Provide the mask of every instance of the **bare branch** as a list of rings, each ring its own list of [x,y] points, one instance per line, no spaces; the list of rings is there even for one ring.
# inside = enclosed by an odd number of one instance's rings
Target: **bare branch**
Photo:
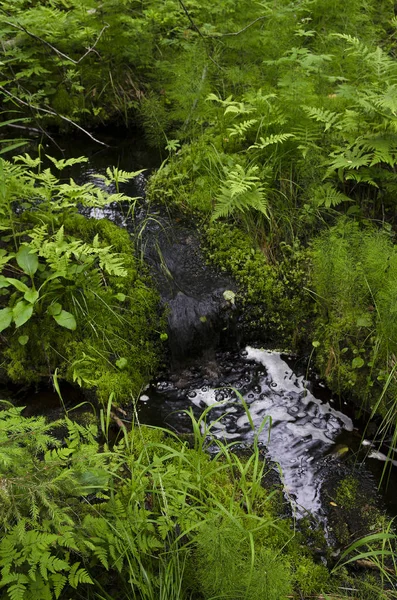
[[[246,26],[240,30],[236,32],[224,33],[221,34],[208,36],[209,37],[216,38],[220,38],[230,36],[237,36],[239,35],[248,29],[256,23],[266,18],[267,15],[264,15],[257,18]]]
[[[209,52],[207,47],[206,40],[209,36],[204,36],[198,27],[193,20],[183,1],[184,0],[178,0],[182,8],[190,22],[193,28],[203,40],[204,41],[208,57],[215,65],[218,69],[223,70],[223,69],[213,58]]]
[[[89,47],[87,50],[77,61],[62,52],[54,46],[39,36],[30,31],[23,26],[19,23],[16,24],[9,21],[3,21],[7,24],[19,30],[25,32],[29,36],[37,40],[43,44],[48,47],[55,53],[59,56],[71,62],[76,65],[80,63],[86,56],[94,50],[101,37],[104,32],[109,26],[108,24],[105,24],[98,36],[93,46]]]
[[[179,0],[179,2],[186,15],[195,31],[197,32],[202,39],[209,38],[217,39],[229,36],[238,36],[259,21],[265,19],[267,15],[263,15],[257,18],[240,30],[236,32],[220,33],[215,35],[211,35],[203,34],[193,20],[183,1],[184,0]]]
[[[37,111],[57,117],[69,123],[81,131],[90,138],[97,143],[104,146],[109,147],[109,145],[97,139],[85,129],[72,120],[60,114],[53,110],[40,107],[29,103],[19,98],[7,90],[2,86],[0,86],[0,90],[9,97],[16,101],[18,104]]]

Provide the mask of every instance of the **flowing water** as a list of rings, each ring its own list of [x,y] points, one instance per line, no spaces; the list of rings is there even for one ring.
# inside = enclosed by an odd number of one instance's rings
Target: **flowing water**
[[[302,516],[308,511],[319,517],[323,516],[320,493],[327,452],[335,445],[335,440],[343,430],[352,432],[353,424],[350,418],[333,408],[331,404],[316,397],[311,390],[311,383],[302,376],[296,376],[283,355],[273,351],[247,347],[243,352],[224,354],[218,364],[207,366],[207,375],[198,369],[183,373],[179,379],[158,381],[141,396],[140,418],[144,421],[157,421],[182,431],[188,429],[189,417],[182,411],[191,409],[198,417],[206,407],[211,407],[207,420],[211,435],[221,440],[247,446],[252,444],[256,435],[260,444],[266,447],[270,459],[280,465],[285,492],[295,508],[296,514]]]

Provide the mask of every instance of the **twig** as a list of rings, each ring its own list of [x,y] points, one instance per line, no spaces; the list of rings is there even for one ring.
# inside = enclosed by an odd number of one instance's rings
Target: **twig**
[[[220,38],[230,36],[237,36],[239,35],[248,29],[256,23],[266,18],[267,15],[262,15],[250,23],[240,30],[236,32],[232,32],[222,33],[215,35],[210,35],[206,37],[216,38]]]
[[[198,33],[201,38],[205,40],[205,38],[198,27],[193,20],[183,1],[181,0],[179,0],[179,2],[182,8],[190,22],[195,31]]]
[[[7,124],[7,127],[10,127],[27,131],[37,133],[41,133],[43,132],[39,129],[32,127],[24,126],[13,124]]]
[[[240,30],[236,32],[230,32],[222,33],[215,35],[204,35],[200,30],[193,20],[183,1],[184,0],[179,0],[179,2],[190,22],[192,26],[199,35],[205,40],[205,38],[211,38],[216,39],[229,36],[238,36],[259,21],[265,19],[267,15],[263,15],[255,19],[247,25]]]
[[[190,22],[193,28],[203,40],[204,42],[208,57],[215,65],[218,69],[223,70],[224,70],[215,60],[211,55],[208,50],[206,42],[206,38],[208,38],[211,36],[204,36],[192,18],[183,1],[184,0],[178,0],[182,8]]]
[[[390,568],[383,565],[382,566],[375,563],[369,560],[363,559],[359,559],[354,562],[354,564],[360,567],[375,570],[381,571],[383,570],[388,573],[393,575],[396,576],[396,572],[395,570]]]
[[[28,30],[24,26],[19,23],[16,24],[9,21],[3,21],[7,24],[19,30],[25,32],[29,36],[39,41],[46,46],[53,50],[57,55],[62,57],[76,65],[80,63],[86,56],[94,50],[101,37],[103,33],[109,26],[108,24],[105,24],[98,36],[93,46],[89,47],[87,50],[77,61],[65,54],[54,46],[39,36]]]
[[[2,86],[0,86],[0,91],[1,91],[21,105],[44,113],[53,116],[55,116],[69,123],[81,131],[90,138],[97,143],[104,146],[109,147],[109,145],[97,139],[85,129],[72,120],[60,114],[53,110],[48,109],[33,105],[19,98],[7,90]]]

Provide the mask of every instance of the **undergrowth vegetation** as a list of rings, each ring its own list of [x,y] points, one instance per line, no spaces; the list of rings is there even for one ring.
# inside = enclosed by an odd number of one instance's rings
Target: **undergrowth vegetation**
[[[9,600],[95,599],[180,600],[320,598],[395,599],[395,536],[391,523],[344,548],[332,574],[311,552],[292,521],[277,514],[281,492],[262,486],[267,467],[256,442],[249,458],[241,459],[231,446],[212,440],[205,419],[192,420],[192,444],[159,430],[134,426],[130,432],[118,418],[123,436],[110,445],[108,426],[113,402],[121,404],[137,396],[158,364],[158,341],[166,338],[157,295],[126,231],[105,220],[88,219],[80,212],[116,202],[133,210],[134,200],[121,193],[118,185],[136,176],[114,167],[98,177],[103,185],[79,184],[64,175],[72,165],[87,159],[57,159],[39,153],[10,155],[27,140],[14,138],[15,130],[52,139],[55,132],[92,129],[106,124],[142,127],[148,142],[167,156],[148,184],[148,196],[196,219],[209,260],[233,275],[239,286],[235,304],[246,336],[286,350],[306,350],[334,391],[347,393],[384,418],[379,432],[382,440],[393,430],[389,453],[397,446],[396,414],[397,344],[396,170],[397,166],[397,20],[392,0],[266,0],[262,1],[156,0],[3,0],[0,9],[1,126],[0,169],[0,340],[2,378],[24,384],[61,379],[95,390],[101,403],[109,401],[106,418],[101,410],[102,431],[69,420],[48,424],[43,419],[23,417],[20,409],[9,407],[0,412],[0,597]],[[350,563],[374,569],[373,579],[349,576]]]
[[[107,192],[90,183],[78,185],[72,180],[57,179],[50,167],[43,169],[41,159],[19,155],[11,162],[0,159],[1,181],[0,185],[1,261],[0,291],[1,295],[0,323],[3,373],[17,383],[32,383],[51,378],[56,371],[59,377],[86,387],[95,387],[100,400],[106,400],[113,391],[118,401],[138,392],[153,371],[157,360],[156,335],[158,320],[158,298],[134,255],[134,247],[127,233],[106,220],[87,219],[78,213],[78,206],[98,208],[112,202],[130,202],[134,200],[120,193]],[[86,158],[60,160],[50,159],[58,172]],[[136,173],[121,173],[115,170],[115,177],[133,177]]]
[[[281,600],[296,593],[301,597],[310,597],[328,589],[330,594],[349,580],[342,564],[332,579],[325,566],[316,563],[291,519],[281,518],[278,514],[281,490],[263,485],[269,469],[256,443],[250,458],[243,459],[233,451],[233,445],[213,440],[204,414],[198,421],[192,417],[193,437],[190,444],[163,430],[136,425],[111,446],[103,440],[109,436],[106,428],[99,432],[96,425],[82,426],[67,418],[48,424],[43,417],[23,418],[20,409],[5,406],[0,414],[1,514],[0,559],[2,597],[16,600],[65,598],[120,599],[188,599],[232,598]],[[212,459],[207,450],[212,445]],[[385,539],[392,543],[390,532]]]
[[[194,214],[202,223],[209,258],[233,274],[240,285],[241,303],[245,329],[271,344],[294,350],[315,345],[314,356],[318,369],[338,393],[351,392],[374,407],[385,383],[382,399],[386,413],[393,405],[394,364],[393,269],[392,262],[395,224],[396,114],[396,65],[393,39],[396,25],[392,2],[351,2],[348,7],[337,1],[331,7],[319,1],[263,3],[255,21],[246,17],[247,30],[232,26],[219,37],[223,49],[212,47],[209,74],[219,67],[217,79],[207,77],[195,105],[196,129],[174,127],[175,140],[168,141],[169,156],[150,182],[150,194]],[[198,14],[192,6],[190,14],[210,52],[210,38],[201,29]],[[313,324],[313,310],[318,314]]]

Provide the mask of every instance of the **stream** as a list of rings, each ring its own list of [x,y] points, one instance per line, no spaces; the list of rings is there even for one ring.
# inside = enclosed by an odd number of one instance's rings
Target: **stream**
[[[111,206],[103,211],[94,211],[89,215],[94,218],[108,218],[132,232],[140,231],[141,244],[140,251],[150,267],[164,305],[168,307],[169,368],[142,393],[137,407],[141,423],[160,425],[181,433],[191,431],[191,420],[186,411],[192,411],[196,419],[208,408],[207,425],[211,436],[241,448],[249,447],[256,436],[272,462],[281,467],[284,492],[298,518],[310,513],[320,522],[327,522],[323,490],[328,473],[340,468],[345,453],[356,456],[361,475],[369,479],[374,490],[384,464],[380,451],[372,450],[372,458],[368,459],[368,442],[362,443],[361,436],[350,417],[341,410],[340,402],[318,382],[307,377],[301,365],[297,370],[295,358],[262,347],[263,341],[246,346],[240,334],[238,309],[230,299],[238,289],[232,279],[207,265],[200,249],[200,236],[194,224],[169,215],[163,206],[149,206],[145,198],[145,175],[140,175],[136,180],[122,187],[123,193],[141,197],[133,217],[125,218],[118,206]],[[120,168],[133,171],[146,167],[153,168],[159,165],[159,158],[142,146],[127,142],[120,147],[102,149],[84,140],[66,146],[68,156],[87,155],[90,163],[74,167],[72,175],[78,182],[95,181],[94,173],[104,173],[108,166],[116,165]],[[392,514],[397,512],[396,500],[391,491],[383,491],[385,502]],[[392,477],[396,479],[396,466],[392,465]]]
[[[208,417],[209,433],[216,438],[246,447],[252,445],[255,435],[260,444],[266,448],[269,459],[281,466],[284,489],[298,516],[304,516],[308,511],[321,519],[325,516],[322,510],[320,491],[326,455],[335,444],[335,440],[342,430],[353,431],[353,423],[350,418],[315,396],[311,390],[311,384],[302,376],[297,376],[287,362],[287,357],[277,352],[247,346],[242,352],[223,354],[217,364],[212,364],[213,373],[209,373],[209,364],[203,376],[196,368],[182,374],[179,380],[160,381],[150,387],[140,399],[146,405],[139,410],[141,420],[148,423],[160,418],[164,424],[179,431],[188,430],[190,418],[183,412],[191,409],[197,419],[206,407],[211,407]]]

